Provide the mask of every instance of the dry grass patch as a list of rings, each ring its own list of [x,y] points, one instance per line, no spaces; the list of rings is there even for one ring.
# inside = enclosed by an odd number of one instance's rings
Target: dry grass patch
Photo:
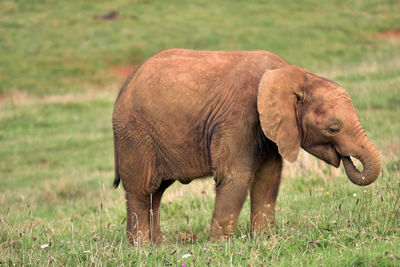
[[[78,103],[85,102],[102,99],[111,99],[115,98],[118,92],[118,86],[108,86],[108,87],[101,89],[96,90],[92,89],[81,93],[70,93],[59,95],[50,95],[41,97],[30,95],[27,91],[23,90],[15,90],[8,93],[0,97],[0,107],[5,104],[19,105],[34,104],[46,104],[63,103],[61,104],[70,103]]]

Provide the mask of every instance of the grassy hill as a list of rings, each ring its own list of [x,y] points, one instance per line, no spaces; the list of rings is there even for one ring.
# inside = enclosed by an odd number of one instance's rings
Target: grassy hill
[[[178,0],[54,1],[50,0],[32,1],[2,0],[0,4],[0,265],[150,265],[161,266],[246,265],[259,266],[338,265],[394,266],[400,264],[400,211],[399,207],[400,189],[400,120],[400,5],[395,1],[320,1],[316,0],[294,1],[238,1]],[[131,248],[125,236],[125,205],[123,189],[112,190],[113,172],[113,156],[111,118],[113,102],[125,78],[116,70],[134,66],[158,51],[172,47],[212,50],[268,50],[295,64],[340,83],[351,96],[365,130],[382,155],[382,175],[372,186],[360,188],[350,183],[341,169],[335,169],[303,152],[296,164],[286,164],[276,212],[276,226],[268,236],[249,239],[249,202],[244,205],[234,239],[218,243],[210,243],[209,232],[214,199],[213,179],[196,181],[186,186],[176,183],[166,192],[161,213],[162,225],[167,241],[163,245]]]

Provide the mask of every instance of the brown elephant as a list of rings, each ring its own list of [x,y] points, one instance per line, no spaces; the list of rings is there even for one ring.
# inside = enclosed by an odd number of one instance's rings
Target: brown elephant
[[[161,241],[163,237],[160,230],[160,204],[163,191],[176,180],[186,184],[197,178],[214,175],[216,184],[216,197],[211,229],[211,238],[227,237],[234,232],[238,217],[249,190],[251,201],[251,232],[261,232],[274,223],[274,210],[281,178],[282,158],[292,162],[296,160],[300,147],[337,168],[343,160],[346,172],[350,180],[357,185],[368,185],[378,178],[380,170],[380,156],[365,134],[350,98],[342,87],[333,82],[290,64],[274,54],[264,51],[197,51],[181,49],[171,49],[159,53],[150,58],[132,73],[123,86],[115,103],[113,118],[115,165],[115,188],[121,180],[126,193],[127,207],[127,236],[133,245],[148,241]],[[349,156],[359,159],[364,167],[362,172],[357,171]]]

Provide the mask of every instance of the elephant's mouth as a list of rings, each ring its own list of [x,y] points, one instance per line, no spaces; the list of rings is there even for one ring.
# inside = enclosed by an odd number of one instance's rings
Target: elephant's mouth
[[[330,147],[329,152],[329,157],[327,163],[332,165],[333,166],[337,168],[340,166],[340,163],[342,156],[336,149],[334,145],[329,145]]]
[[[342,157],[342,155],[337,152],[334,145],[330,144],[324,144],[322,145],[316,145],[309,148],[304,148],[306,151],[321,159],[327,163],[337,168],[340,166],[340,162]]]

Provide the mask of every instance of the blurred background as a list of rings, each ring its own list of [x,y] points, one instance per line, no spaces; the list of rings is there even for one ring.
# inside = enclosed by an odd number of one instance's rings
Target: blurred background
[[[387,204],[386,208],[378,208],[384,201],[376,197],[375,212],[380,209],[382,214],[366,218],[371,231],[381,224],[398,227],[398,221],[380,222],[370,218],[386,216],[383,212],[399,215],[398,210],[393,207],[398,195],[400,140],[400,3],[395,0],[272,1],[142,0],[89,1],[85,0],[56,1],[52,0],[1,0],[0,5],[0,248],[0,261],[12,264],[42,263],[67,262],[86,265],[92,261],[90,253],[84,253],[89,245],[99,252],[105,246],[97,246],[96,239],[113,244],[123,244],[114,263],[129,262],[129,257],[122,252],[129,248],[123,232],[125,211],[123,189],[111,190],[113,178],[113,154],[111,117],[114,101],[119,89],[130,71],[151,55],[168,48],[186,48],[208,50],[269,50],[288,61],[341,84],[350,94],[365,130],[382,155],[383,167],[382,177],[375,186],[369,188],[371,195],[380,194]],[[332,211],[320,210],[321,202],[306,199],[315,189],[324,200],[335,191],[337,199],[332,198],[330,204],[337,207],[356,194],[362,194],[364,189],[352,187],[341,169],[334,169],[302,152],[300,159],[294,164],[286,164],[284,179],[278,205],[278,228],[289,220],[307,228],[307,222],[298,218],[296,212],[300,206],[315,214],[314,221],[332,221]],[[190,217],[200,217],[191,222],[190,228],[206,242],[213,204],[213,182],[209,179],[185,187],[176,184],[166,192],[162,215],[167,238],[181,243],[188,238],[173,234],[187,231]],[[242,232],[248,231],[249,206],[247,202],[238,225]],[[399,244],[393,229],[381,235],[382,239],[389,240],[389,248]],[[149,264],[155,264],[160,260],[136,250],[137,256]],[[107,263],[114,257],[102,250],[101,263]],[[173,258],[172,263],[180,262],[178,254],[165,254],[164,258]],[[53,244],[52,251],[39,248],[40,244]],[[252,263],[260,263],[261,255],[257,253]],[[381,191],[384,185],[394,191]],[[318,259],[318,255],[311,254],[311,261]],[[378,251],[384,245],[366,251]],[[296,256],[301,250],[292,249]],[[350,258],[358,253],[350,251]],[[283,261],[292,259],[281,256]],[[184,248],[176,244],[178,251]]]

